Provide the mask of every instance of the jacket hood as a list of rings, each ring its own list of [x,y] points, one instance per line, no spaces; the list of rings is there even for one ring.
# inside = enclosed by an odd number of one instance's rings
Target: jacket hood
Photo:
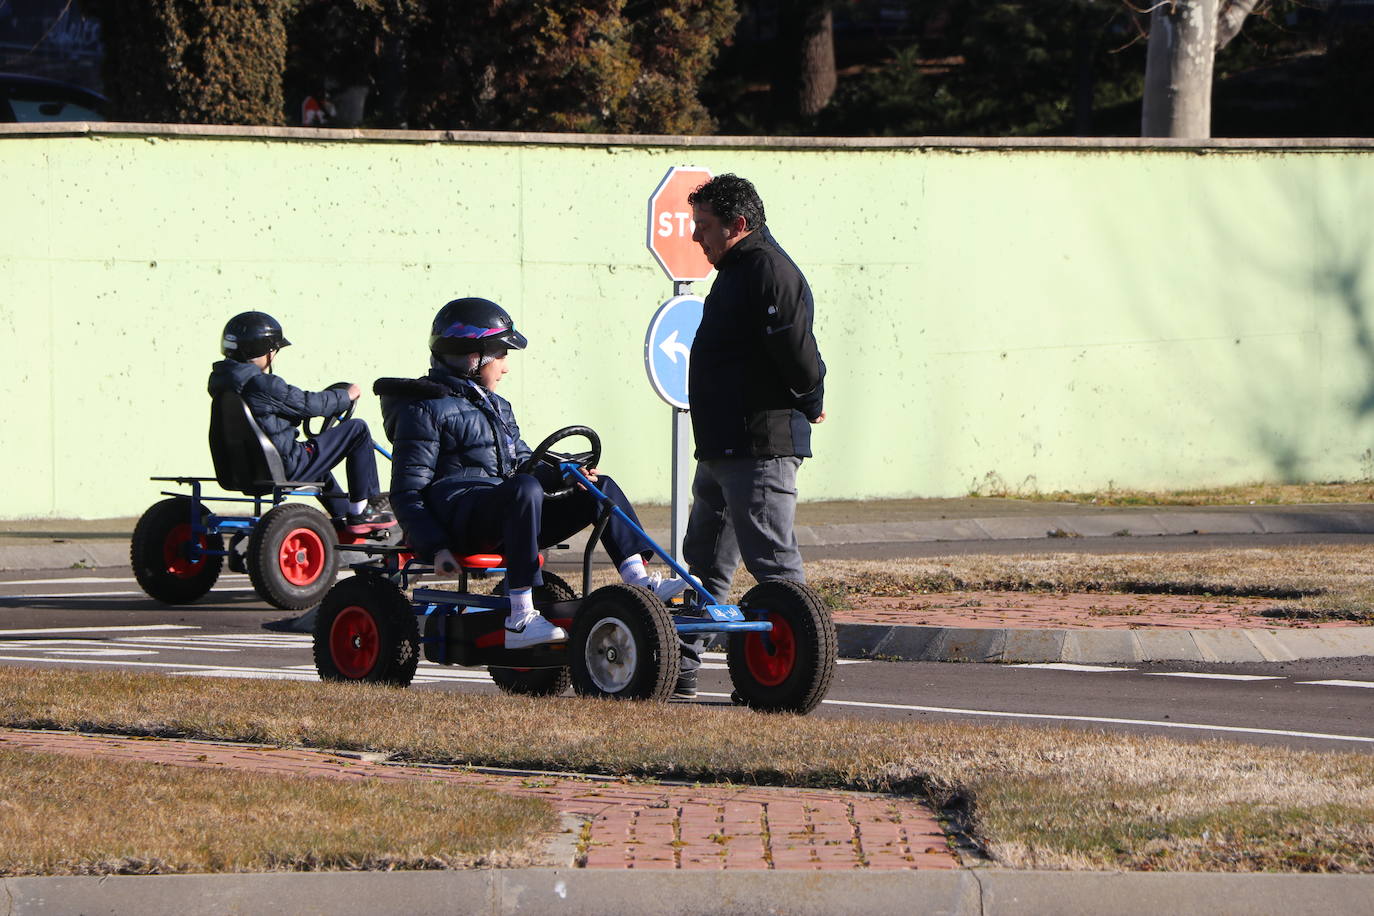
[[[264,373],[255,364],[226,359],[214,362],[207,386],[208,392],[213,398],[226,391],[241,391],[247,380]]]

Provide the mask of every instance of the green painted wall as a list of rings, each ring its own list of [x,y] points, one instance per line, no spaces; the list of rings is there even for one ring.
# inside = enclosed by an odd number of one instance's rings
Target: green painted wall
[[[502,301],[532,341],[505,382],[529,440],[574,421],[598,428],[607,444],[603,463],[640,502],[668,500],[670,411],[649,389],[641,357],[647,321],[672,288],[644,248],[647,197],[669,165],[694,165],[753,178],[763,195],[774,232],[805,270],[817,295],[817,336],[830,367],[827,422],[816,430],[817,457],[802,470],[803,499],[963,494],[992,475],[1014,488],[1175,487],[1286,479],[1349,479],[1374,474],[1374,152],[1368,149],[1180,148],[863,147],[515,138],[505,143],[437,134],[325,140],[309,132],[131,133],[128,128],[97,134],[0,134],[0,429],[4,430],[4,517],[132,516],[156,498],[150,474],[209,474],[204,383],[226,317],[252,307],[276,314],[296,345],[284,352],[279,373],[303,388],[423,372],[428,321],[446,299],[472,293]],[[381,430],[375,399],[369,395],[359,413]]]

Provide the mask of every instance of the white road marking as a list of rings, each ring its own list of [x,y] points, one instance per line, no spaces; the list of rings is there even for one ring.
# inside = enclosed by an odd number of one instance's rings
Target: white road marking
[[[83,658],[74,658],[0,655],[0,661],[21,661],[29,664],[60,663],[160,668],[211,670],[215,670],[223,666],[201,665],[189,663],[129,661],[111,661]]]
[[[1326,680],[1299,682],[1298,684],[1311,685],[1347,687],[1368,688],[1374,688],[1374,682],[1350,680],[1332,679],[1334,680]]]
[[[49,648],[44,651],[57,656],[70,656],[91,658],[96,657],[137,656],[155,655],[156,651],[129,649],[89,647],[82,647],[78,648]]]
[[[1198,672],[1150,672],[1147,676],[1190,678],[1237,681],[1283,680],[1284,676],[1269,676],[1211,673]]]
[[[21,585],[87,584],[92,583],[98,584],[133,583],[137,581],[134,577],[130,576],[122,577],[70,577],[43,579],[17,580],[0,580],[0,587]],[[218,579],[218,583],[240,583],[249,581],[249,577],[244,574],[223,574]]]
[[[1027,664],[1013,664],[1005,667],[1086,672],[1132,671],[1137,669],[1129,667],[1118,667],[1098,665],[1088,665],[1068,663],[1029,663]]]
[[[1081,722],[1105,724],[1149,726],[1165,729],[1179,729],[1320,739],[1374,744],[1374,737],[1259,728],[1123,718],[1030,713],[853,701],[827,699],[822,701],[823,705],[929,712],[981,717]],[[700,692],[701,697],[728,698],[730,694]]]
[[[146,593],[141,590],[125,591],[51,593],[10,595],[0,595],[0,599],[11,601],[18,600],[35,600],[68,599],[106,597],[127,597],[140,596],[147,597]],[[228,588],[226,589],[216,589],[216,594],[254,593],[251,588]]]
[[[163,624],[165,625],[139,625],[84,627],[70,627],[23,629],[0,630],[0,638],[13,635],[39,635],[46,634],[90,632],[95,633],[141,631],[192,630],[199,630],[198,626]]]

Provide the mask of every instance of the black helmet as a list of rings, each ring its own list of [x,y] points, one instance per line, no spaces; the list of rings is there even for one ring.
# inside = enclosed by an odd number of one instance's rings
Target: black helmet
[[[510,315],[496,303],[483,298],[467,297],[450,301],[435,315],[430,336],[430,351],[437,355],[476,353],[486,356],[499,350],[524,349],[528,340],[515,329]]]
[[[245,362],[290,345],[289,341],[285,338],[280,323],[270,315],[255,310],[235,315],[226,325],[222,334],[221,349],[224,356],[237,361]]]

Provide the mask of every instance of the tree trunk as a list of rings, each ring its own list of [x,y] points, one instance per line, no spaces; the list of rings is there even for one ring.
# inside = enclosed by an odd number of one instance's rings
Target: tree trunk
[[[804,23],[801,41],[799,112],[803,117],[812,118],[819,114],[829,103],[837,86],[837,76],[834,50],[833,17],[832,10],[828,6],[821,10],[811,10]]]
[[[782,112],[795,117],[812,118],[828,104],[836,86],[831,0],[780,0],[778,7],[778,31],[776,39],[772,91],[775,102]]]
[[[1218,24],[1218,0],[1174,0],[1157,5],[1151,15],[1142,116],[1142,137],[1210,138],[1212,76]]]

